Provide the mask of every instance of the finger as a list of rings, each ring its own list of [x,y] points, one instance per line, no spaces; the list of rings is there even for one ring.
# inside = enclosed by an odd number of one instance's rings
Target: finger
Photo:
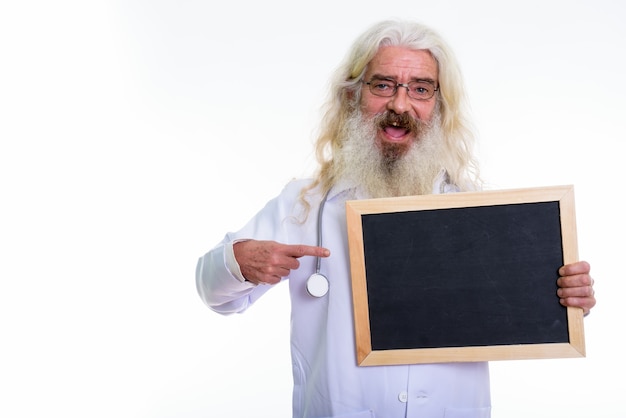
[[[581,274],[588,274],[590,271],[590,264],[584,261],[577,262],[562,266],[559,270],[559,276],[567,276]]]
[[[560,299],[560,302],[563,306],[570,307],[582,308],[585,315],[594,307],[596,302],[594,298],[584,298],[570,297],[568,298],[564,298]]]
[[[290,254],[288,250],[288,246],[282,246],[276,251],[270,254],[267,264],[267,272],[276,275],[280,275],[283,269],[287,271],[287,275],[290,270],[297,269],[300,263],[297,258]]]
[[[287,249],[287,254],[293,257],[299,258],[305,256],[323,257],[327,257],[330,255],[330,251],[327,249],[322,247],[305,245],[289,245]]]
[[[288,276],[292,270],[299,268],[299,261],[291,257],[284,257],[279,263],[274,265],[270,265],[265,268],[265,272],[264,276],[270,280],[263,280],[266,281],[271,281],[276,282],[275,278],[279,280],[283,277]]]
[[[594,296],[594,289],[590,286],[583,286],[579,287],[560,288],[557,290],[557,294],[560,298],[581,297],[590,297]]]
[[[247,280],[254,284],[259,285],[273,285],[278,283],[281,281],[281,277],[273,275],[263,275],[257,279],[253,279]]]
[[[281,281],[283,277],[290,275],[290,269],[285,267],[279,266],[269,266],[264,268],[261,274],[259,274],[256,280],[257,284],[276,284]],[[249,281],[255,282],[253,279]]]
[[[586,287],[584,286],[593,287],[594,281],[592,277],[587,274],[580,274],[576,275],[572,275],[561,277],[557,280],[557,285],[561,288]]]

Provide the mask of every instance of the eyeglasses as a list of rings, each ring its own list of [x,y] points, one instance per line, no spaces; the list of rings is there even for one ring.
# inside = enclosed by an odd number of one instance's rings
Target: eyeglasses
[[[364,84],[368,85],[372,94],[382,97],[391,97],[396,94],[398,87],[402,87],[406,88],[408,97],[417,100],[427,100],[433,97],[435,93],[440,88],[429,81],[412,81],[408,83],[398,83],[394,80],[390,79],[373,78],[368,82],[363,81]]]

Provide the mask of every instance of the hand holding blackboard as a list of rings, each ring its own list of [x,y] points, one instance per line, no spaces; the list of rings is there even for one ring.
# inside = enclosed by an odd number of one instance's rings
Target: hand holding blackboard
[[[595,294],[593,287],[594,281],[590,274],[590,264],[585,261],[573,263],[560,267],[559,272],[560,277],[557,282],[559,288],[557,292],[562,306],[577,307],[582,308],[585,315],[589,313],[590,309],[594,307],[596,303]]]

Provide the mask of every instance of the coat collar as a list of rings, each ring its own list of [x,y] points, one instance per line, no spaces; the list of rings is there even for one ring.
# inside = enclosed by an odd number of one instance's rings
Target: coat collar
[[[332,187],[328,194],[327,199],[329,201],[336,199],[349,200],[360,200],[370,198],[363,191],[361,188],[345,180],[340,180]],[[458,192],[460,189],[455,185],[451,183],[447,172],[442,168],[433,184],[432,194],[441,194]]]

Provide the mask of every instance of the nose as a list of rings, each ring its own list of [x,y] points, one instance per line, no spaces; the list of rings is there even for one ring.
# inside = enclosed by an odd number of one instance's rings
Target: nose
[[[410,99],[408,96],[408,87],[398,85],[396,92],[390,99],[387,104],[387,109],[393,111],[398,114],[406,113],[410,108]]]

